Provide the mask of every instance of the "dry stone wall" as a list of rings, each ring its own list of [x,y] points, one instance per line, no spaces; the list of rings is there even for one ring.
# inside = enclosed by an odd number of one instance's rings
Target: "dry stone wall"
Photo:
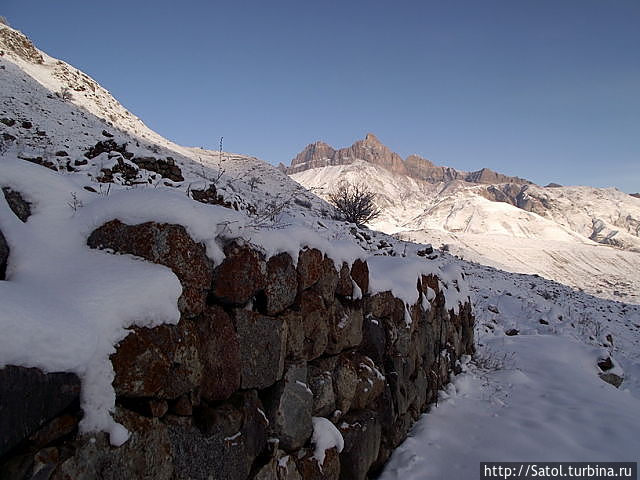
[[[171,268],[184,287],[179,302],[181,321],[176,325],[133,329],[112,355],[117,406],[114,417],[132,433],[127,443],[117,448],[110,446],[105,433],[78,435],[77,426],[81,416],[78,399],[79,384],[72,374],[43,374],[37,370],[11,366],[0,370],[0,394],[3,404],[0,429],[0,478],[79,479],[305,479],[362,479],[374,477],[417,419],[435,399],[439,388],[448,382],[460,356],[473,353],[473,319],[469,303],[461,305],[457,314],[448,310],[436,276],[416,278],[419,301],[409,308],[410,322],[403,302],[387,292],[370,295],[367,261],[338,265],[317,249],[302,249],[296,265],[287,253],[265,258],[259,250],[235,240],[225,247],[226,259],[215,268],[202,245],[193,241],[182,226],[152,223],[128,226],[115,219],[90,234],[88,246],[136,255]],[[321,467],[314,455],[312,416],[329,418],[345,438],[343,450],[329,449]],[[16,394],[36,400],[28,407],[15,401]]]

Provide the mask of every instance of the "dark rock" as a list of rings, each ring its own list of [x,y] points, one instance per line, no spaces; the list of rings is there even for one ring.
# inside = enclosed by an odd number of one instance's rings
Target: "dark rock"
[[[381,321],[369,315],[363,320],[363,340],[359,348],[360,352],[369,357],[378,365],[382,365],[386,349],[386,334]]]
[[[313,395],[312,416],[330,417],[336,409],[336,399],[333,387],[333,365],[328,371],[325,364],[316,365],[318,364],[311,363],[308,367],[308,374],[307,383]]]
[[[102,135],[108,138],[112,138],[113,136],[114,135],[105,130],[103,130],[102,133]]]
[[[368,294],[369,284],[369,275],[368,264],[364,261],[360,259],[356,259],[353,263],[351,269],[351,276],[356,283],[360,289],[363,295]]]
[[[343,263],[339,273],[337,286],[336,287],[335,294],[342,297],[351,298],[353,295],[353,281],[350,274],[350,270],[347,264]]]
[[[289,312],[282,317],[288,327],[287,357],[293,360],[310,360],[318,357],[326,351],[328,340],[328,330],[326,308],[323,299],[318,293],[309,290],[302,293],[300,299],[300,312]]]
[[[539,324],[544,325],[549,325],[549,322],[547,320],[543,319],[539,319]]]
[[[259,292],[266,288],[266,263],[255,250],[233,243],[224,249],[226,256],[225,260],[213,271],[213,279],[210,297],[212,301],[218,302],[228,305],[243,306]]]
[[[84,159],[77,159],[75,160],[74,161],[74,165],[77,166],[81,166],[86,165],[88,164],[88,160]]]
[[[599,360],[597,364],[600,369],[605,372],[612,369],[614,365],[611,358],[607,357],[608,358]]]
[[[231,319],[223,309],[217,306],[208,307],[195,321],[198,338],[198,349],[200,361],[204,372],[200,386],[200,395],[208,401],[227,399],[233,393],[240,388],[241,376],[241,368],[240,345],[238,337]]]
[[[2,190],[5,198],[9,206],[13,212],[22,222],[26,222],[31,214],[31,203],[25,200],[22,196],[20,192],[12,190],[13,189],[7,187],[3,187]]]
[[[35,433],[29,437],[28,442],[30,446],[37,448],[42,448],[61,438],[69,435],[76,430],[79,422],[79,416],[68,414],[63,414],[56,417]]]
[[[52,162],[48,160],[44,160],[41,156],[35,157],[30,157],[18,154],[17,158],[48,168],[54,171],[58,171],[58,167]]]
[[[338,453],[335,447],[325,451],[325,456],[323,464],[319,465],[317,459],[315,458],[313,449],[301,450],[295,460],[299,471],[303,480],[338,480],[340,477],[340,462]]]
[[[305,249],[300,252],[299,255],[297,267],[298,279],[298,285],[300,290],[304,290],[310,287],[319,281],[323,272],[323,255],[318,249]]]
[[[118,152],[122,154],[126,153],[126,143],[121,145],[117,144],[112,138],[108,140],[100,141],[93,146],[89,148],[85,154],[84,154],[86,158],[90,159],[94,158],[103,153]]]
[[[113,384],[117,394],[126,397],[157,397],[163,399],[174,399],[190,391],[200,384],[203,374],[203,367],[198,358],[197,343],[194,325],[184,318],[178,325],[162,325],[152,328],[142,328],[134,327],[131,332],[117,347],[116,353],[111,356],[115,377]]]
[[[0,280],[6,280],[6,271],[10,250],[2,231],[0,231]]]
[[[2,123],[7,126],[10,127],[14,126],[16,122],[14,119],[6,118],[0,118],[0,123]]]
[[[202,430],[182,425],[169,425],[169,434],[175,467],[175,479],[185,480],[189,479],[198,480],[244,480],[248,478],[253,463],[265,446],[267,437],[266,428],[266,421],[261,413],[262,407],[254,390],[235,397],[234,402],[225,404],[204,413],[210,420]]]
[[[303,480],[298,470],[292,455],[289,455],[285,452],[278,449],[265,466],[259,469],[255,476],[254,475],[253,480]]]
[[[5,132],[3,132],[2,137],[2,139],[6,142],[12,142],[16,140],[16,137],[12,135]]]
[[[282,377],[287,343],[287,331],[286,324],[280,319],[275,319],[242,309],[236,309],[233,313],[233,318],[240,345],[241,373],[241,388],[245,389],[254,388],[261,389],[272,385]]]
[[[211,260],[207,257],[204,245],[194,242],[182,226],[149,222],[137,225],[127,225],[117,220],[113,220],[96,229],[89,237],[86,243],[93,248],[108,248],[120,253],[128,253],[168,267],[175,273],[182,285],[183,291],[178,301],[178,306],[184,315],[193,316],[200,314],[204,309],[213,268]]]
[[[264,291],[266,298],[266,313],[270,315],[278,314],[294,303],[297,292],[297,286],[296,271],[290,256],[284,252],[269,259],[266,266],[267,270],[266,286]]]
[[[14,366],[7,366],[0,370],[0,397],[2,401],[0,405],[0,456],[21,442],[30,435],[34,433],[68,407],[79,399],[80,387],[80,381],[77,376],[71,373],[52,373],[46,374],[37,369]]]
[[[174,403],[171,409],[171,412],[177,415],[182,416],[191,416],[193,412],[193,407],[188,395],[185,394],[179,397]]]
[[[306,384],[307,378],[307,366],[303,365],[290,365],[287,370],[282,380],[277,383],[264,394],[264,402],[272,433],[279,441],[279,446],[285,450],[290,452],[301,448],[312,434],[312,424],[311,419],[313,396]]]
[[[381,441],[381,426],[376,413],[372,411],[365,410],[348,413],[342,420],[339,427],[344,440],[344,448],[340,454],[341,472],[339,478],[353,480],[366,480],[368,472],[378,457]]]
[[[21,127],[25,129],[31,129],[33,126],[32,122],[28,121],[24,121],[21,123]]]
[[[510,336],[515,336],[519,334],[519,330],[513,328],[505,331],[505,335]]]
[[[60,464],[53,475],[52,480],[123,480],[136,478],[147,479],[169,480],[173,478],[173,469],[170,444],[167,429],[158,419],[149,419],[121,409],[116,415],[116,419],[124,425],[131,433],[130,439],[123,445],[118,448],[111,447],[106,434],[102,433],[82,436],[77,441],[75,453]]]
[[[612,385],[617,388],[622,384],[624,379],[620,376],[616,374],[612,373],[598,373],[599,377],[604,381]]]
[[[199,202],[207,204],[219,205],[223,206],[227,208],[232,208],[231,202],[226,201],[222,195],[218,194],[216,186],[212,183],[205,189],[191,189],[190,192],[193,199]]]
[[[170,180],[176,182],[181,182],[185,180],[180,169],[173,161],[166,160],[153,157],[140,157],[134,156],[130,159],[140,168],[157,173]]]
[[[327,348],[326,352],[330,354],[336,354],[346,349],[360,345],[363,337],[363,312],[361,307],[349,306],[344,306],[340,301],[335,301],[331,306],[328,323],[329,331]]]

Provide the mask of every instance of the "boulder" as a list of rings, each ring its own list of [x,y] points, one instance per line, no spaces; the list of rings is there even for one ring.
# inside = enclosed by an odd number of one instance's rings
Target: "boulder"
[[[240,343],[232,321],[228,314],[220,306],[210,306],[194,320],[198,341],[198,348],[199,358],[203,368],[203,373],[200,385],[200,395],[208,401],[223,400],[240,388],[241,376],[241,366]]]
[[[8,451],[57,416],[73,403],[79,401],[80,387],[80,379],[73,373],[44,373],[38,369],[15,366],[6,366],[0,370],[0,456]]]
[[[153,396],[163,399],[174,399],[190,391],[200,384],[203,374],[203,368],[198,356],[197,339],[194,324],[186,319],[182,319],[178,325],[162,325],[152,328],[133,328],[131,333],[119,344],[111,359],[115,373],[114,385],[117,395],[128,397],[149,397]]]
[[[301,293],[299,301],[299,311],[291,311],[280,317],[286,322],[290,336],[288,336],[287,357],[293,360],[311,360],[317,358],[326,352],[328,341],[328,329],[326,309],[324,301],[319,294],[311,290],[307,290]]]
[[[298,286],[300,291],[307,289],[319,281],[323,272],[323,255],[318,249],[305,249],[300,252],[298,257],[297,270]]]
[[[26,222],[31,214],[31,203],[25,200],[24,199],[20,192],[10,189],[12,188],[4,187],[2,189],[3,193],[8,205],[13,212],[22,222]]]
[[[213,268],[211,260],[207,257],[204,245],[193,241],[183,226],[171,224],[150,222],[137,225],[127,225],[116,219],[106,223],[97,229],[88,237],[87,244],[93,248],[107,248],[119,253],[126,253],[138,256],[155,263],[167,266],[175,273],[182,285],[183,291],[178,301],[178,306],[184,315],[193,316],[200,314],[204,310],[211,279]]]
[[[363,334],[363,312],[361,307],[349,305],[345,306],[340,301],[336,300],[332,304],[328,313],[329,319],[328,323],[329,331],[327,348],[326,352],[330,354],[336,354],[346,349],[358,346],[362,342]]]
[[[307,364],[289,366],[282,380],[267,391],[263,396],[267,416],[270,423],[270,428],[273,436],[279,440],[279,446],[289,452],[296,450],[303,446],[312,434],[312,424],[311,420],[313,399],[313,394],[306,384],[307,378]]]
[[[0,280],[5,280],[6,276],[6,271],[10,250],[5,238],[1,230],[0,231]]]
[[[282,253],[269,259],[266,266],[267,272],[266,285],[264,290],[266,301],[265,310],[268,315],[276,315],[292,305],[296,299],[297,291],[297,284],[296,271],[291,258],[287,253]]]
[[[239,340],[241,373],[241,389],[253,388],[262,389],[272,385],[282,377],[287,344],[287,325],[282,320],[266,316],[250,311],[236,308],[233,312],[233,319]]]
[[[351,267],[351,276],[360,289],[363,295],[368,294],[369,284],[369,275],[368,264],[364,261],[360,259],[356,259],[353,263]]]
[[[378,457],[381,443],[381,427],[376,412],[368,410],[353,411],[346,415],[340,423],[339,428],[344,440],[344,447],[340,455],[341,472],[340,479],[357,480],[366,480],[368,472]]]
[[[264,259],[254,250],[246,246],[241,246],[233,243],[224,248],[226,259],[214,270],[210,296],[213,301],[227,305],[242,306],[248,303],[259,291],[263,291],[266,286],[266,265]]]

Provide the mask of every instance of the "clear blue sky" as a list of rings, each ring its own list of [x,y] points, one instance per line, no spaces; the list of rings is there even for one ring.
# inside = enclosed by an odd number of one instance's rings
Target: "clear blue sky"
[[[640,0],[599,0],[301,1],[163,1],[147,2],[111,0],[107,2],[3,0],[0,13],[50,55],[64,59],[95,78],[150,127],[178,143],[217,149],[219,137],[224,136],[226,150],[254,155],[273,163],[287,162],[309,143],[320,139],[338,147],[347,146],[370,131],[403,156],[416,152],[437,163],[471,171],[485,167],[545,184],[549,182],[617,187],[628,192],[640,191]]]

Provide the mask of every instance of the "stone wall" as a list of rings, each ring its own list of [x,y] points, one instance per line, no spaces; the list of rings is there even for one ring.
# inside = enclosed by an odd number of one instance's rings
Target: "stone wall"
[[[447,383],[460,355],[473,353],[473,319],[469,303],[460,307],[459,314],[447,310],[437,277],[427,275],[415,280],[420,300],[409,309],[409,322],[403,302],[387,292],[369,295],[369,274],[366,261],[337,265],[319,250],[302,249],[296,266],[286,253],[266,259],[254,248],[233,241],[225,247],[226,259],[215,269],[201,244],[194,243],[182,226],[152,223],[130,226],[114,220],[97,229],[88,239],[89,247],[134,254],[172,269],[184,286],[179,302],[181,322],[152,328],[136,328],[120,343],[111,358],[116,373],[113,383],[117,396],[116,418],[131,432],[131,438],[119,448],[111,447],[105,434],[78,435],[77,427],[81,414],[78,399],[78,381],[72,374],[44,374],[34,369],[10,366],[0,370],[0,456],[0,478],[77,479],[324,479],[363,479],[375,476],[422,412],[435,401],[438,389]],[[329,449],[321,467],[314,456],[312,417],[326,417],[338,427],[345,441],[343,450]],[[28,406],[18,398],[31,398]]]

